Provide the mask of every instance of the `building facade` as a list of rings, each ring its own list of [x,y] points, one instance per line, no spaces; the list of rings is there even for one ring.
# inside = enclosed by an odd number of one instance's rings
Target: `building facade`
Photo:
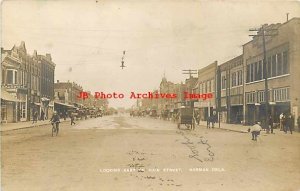
[[[41,74],[41,78],[40,82],[41,88],[41,109],[40,107],[41,116],[45,118],[48,118],[52,116],[54,103],[53,104],[54,96],[54,84],[55,64],[52,60],[51,54],[46,54],[45,56],[43,55],[38,55],[38,62],[40,66]]]
[[[271,34],[275,36],[266,36],[266,72],[268,79],[269,113],[273,118],[275,122],[279,122],[279,115],[282,113],[292,113],[296,119],[299,114],[300,98],[300,88],[299,84],[300,78],[299,74],[300,70],[300,18],[294,18],[285,23],[281,24],[264,25],[267,34]],[[257,121],[263,121],[266,119],[265,108],[266,108],[264,91],[265,87],[263,67],[263,41],[261,36],[257,36],[252,40],[244,45],[243,46],[243,55],[245,83],[244,90],[244,116],[246,124],[251,124]]]
[[[217,107],[216,85],[217,67],[218,67],[217,62],[216,60],[215,62],[199,70],[198,71],[198,80],[197,87],[198,85],[199,94],[205,94],[212,93],[213,97],[212,99],[207,99],[205,100],[200,98],[197,103],[194,104],[195,108],[198,108],[201,120],[207,120],[207,118],[213,114]]]
[[[8,102],[9,104],[8,106],[3,97],[2,98],[2,106],[1,111],[2,115],[2,120],[9,122],[17,122],[22,121],[31,120],[33,115],[32,115],[36,110],[39,114],[40,109],[41,83],[41,68],[38,62],[38,58],[36,50],[33,55],[29,55],[25,46],[25,42],[21,42],[20,46],[14,46],[11,50],[7,50],[1,49],[2,59],[1,65],[2,79],[1,86],[3,90],[8,93],[13,97],[17,98],[16,102]],[[12,108],[13,106],[13,110],[8,108]]]
[[[220,71],[220,88],[217,89],[220,91],[220,102],[221,106],[220,110],[221,114],[221,122],[232,123],[242,123],[243,119],[243,103],[244,105],[243,98],[244,90],[243,85],[244,87],[243,79],[244,81],[243,74],[243,55],[234,58],[218,66]]]
[[[81,93],[79,92],[83,92],[83,90],[82,86],[78,85],[77,83],[68,81],[69,82],[60,82],[58,79],[56,83],[54,83],[54,97],[56,102],[58,102],[68,104],[83,105],[83,99],[76,97]]]

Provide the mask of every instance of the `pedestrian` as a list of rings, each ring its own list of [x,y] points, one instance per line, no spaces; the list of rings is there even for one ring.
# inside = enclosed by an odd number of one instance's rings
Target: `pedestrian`
[[[212,121],[211,119],[212,124],[212,128],[214,128],[214,126],[217,121],[217,116],[215,112],[212,117]]]
[[[300,130],[300,116],[299,114],[297,121],[299,130]]]
[[[248,132],[251,132],[252,136],[252,140],[257,141],[257,136],[260,135],[260,130],[261,132],[262,128],[260,124],[260,122],[256,122],[255,125],[251,126],[248,130]]]
[[[67,116],[67,112],[65,110],[63,114],[64,122],[66,120]]]
[[[72,112],[70,117],[71,119],[71,125],[73,125],[74,124],[75,126],[74,118],[74,114]]]
[[[269,121],[269,125],[271,129],[271,133],[273,134],[273,119],[271,115],[270,114]]]
[[[45,118],[45,114],[43,110],[41,112],[41,120],[45,121],[44,120]]]
[[[33,122],[31,123],[37,123],[38,114],[37,111],[34,111],[33,116]]]
[[[287,118],[286,114],[283,114],[282,121],[282,129],[285,133],[286,132],[286,128]]]
[[[295,119],[294,115],[295,117],[294,113],[292,116],[291,114],[291,129],[294,130],[295,126]]]
[[[211,128],[210,127],[211,116],[208,116],[207,119],[207,128]]]
[[[292,131],[293,125],[292,127],[293,123],[293,119],[291,114],[288,114],[285,119],[285,133],[287,133],[287,130],[288,132],[289,130],[292,135]]]
[[[200,123],[200,116],[199,111],[196,116],[197,125],[201,124]]]
[[[283,125],[283,121],[284,115],[282,112],[279,117],[280,121],[280,131],[283,131],[284,130]]]

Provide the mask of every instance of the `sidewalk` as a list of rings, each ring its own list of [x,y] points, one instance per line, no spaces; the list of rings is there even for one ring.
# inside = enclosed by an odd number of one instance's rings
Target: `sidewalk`
[[[232,131],[242,133],[248,133],[248,129],[252,126],[246,126],[245,124],[245,126],[241,124],[234,124],[220,123],[220,128],[219,127],[219,123],[215,123],[214,127],[218,129],[226,130],[228,131]],[[207,126],[207,122],[205,121],[200,121],[200,126],[201,126],[206,128]],[[276,133],[277,132],[281,132],[279,131],[281,130],[277,129],[272,130]],[[295,132],[299,133],[300,132],[296,130],[292,131]]]
[[[232,131],[242,133],[248,133],[248,128],[249,130],[250,126],[245,126],[241,124],[232,124],[222,123],[221,121],[220,125],[220,129],[219,127],[219,123],[215,123],[214,126],[214,128],[219,129],[230,131]],[[207,122],[205,121],[200,121],[200,126],[202,126],[206,128],[207,126]]]
[[[1,125],[0,132],[3,132],[16,130],[30,128],[46,125],[50,125],[51,124],[49,120],[45,120],[43,121],[37,121],[37,123],[32,123],[32,121],[21,122],[15,123],[2,123]],[[70,119],[65,119],[67,120],[61,120],[62,124],[64,122],[70,121]]]

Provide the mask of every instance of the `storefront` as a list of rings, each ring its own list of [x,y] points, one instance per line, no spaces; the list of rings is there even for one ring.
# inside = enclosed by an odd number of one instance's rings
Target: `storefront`
[[[21,118],[20,105],[24,105],[25,103],[18,99],[14,96],[10,94],[6,91],[3,89],[1,89],[1,123],[7,123],[16,122],[20,121]]]
[[[69,111],[72,110],[76,109],[76,107],[72,105],[67,104],[58,102],[54,102],[54,110],[59,114],[61,118],[67,118],[68,116]]]
[[[44,97],[42,98],[41,99],[40,115],[40,119],[42,120],[47,119],[51,116],[49,116],[49,112],[50,106],[49,108],[50,103],[50,99]]]

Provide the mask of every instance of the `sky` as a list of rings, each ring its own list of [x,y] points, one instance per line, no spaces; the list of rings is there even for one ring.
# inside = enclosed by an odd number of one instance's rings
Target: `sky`
[[[284,23],[286,19],[286,13],[289,13],[289,18],[300,17],[300,1],[280,1],[274,0],[270,1],[246,0],[241,1],[219,0],[202,1],[192,0],[106,0],[63,0],[24,1],[16,0],[2,1],[1,12],[1,47],[8,50],[24,41],[28,52],[32,56],[34,49],[40,54],[50,53],[56,66],[55,73],[55,81],[73,81],[81,85],[84,89],[92,92],[117,93],[125,93],[125,99],[109,99],[110,106],[117,107],[130,107],[137,101],[128,99],[130,92],[142,93],[158,89],[163,76],[175,83],[179,83],[189,76],[182,74],[183,69],[200,69],[216,61],[220,64],[242,54],[242,45],[251,40],[249,29],[267,23]],[[125,69],[120,68],[123,51],[126,51],[124,59]]]

